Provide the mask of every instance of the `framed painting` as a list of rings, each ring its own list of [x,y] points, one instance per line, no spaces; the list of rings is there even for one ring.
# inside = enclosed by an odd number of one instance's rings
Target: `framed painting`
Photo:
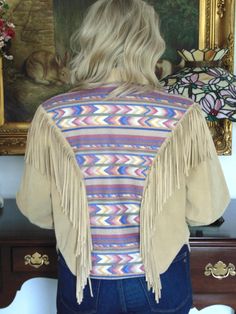
[[[4,123],[4,104],[3,87],[3,78],[2,63],[2,59],[0,56],[0,125],[1,127]]]
[[[36,109],[40,103],[56,94],[69,90],[68,77],[69,79],[68,64],[70,57],[68,50],[70,44],[69,39],[75,28],[79,27],[84,11],[96,0],[30,0],[8,0],[16,28],[16,37],[12,42],[11,52],[14,57],[13,61],[4,62],[2,72],[0,66],[0,155],[19,155],[24,154],[28,127]],[[235,0],[164,0],[148,0],[158,11],[161,18],[161,27],[163,35],[167,43],[167,50],[163,57],[166,61],[170,71],[179,66],[181,60],[177,56],[176,49],[228,47],[229,51],[224,62],[226,68],[233,70],[234,50],[234,16]]]

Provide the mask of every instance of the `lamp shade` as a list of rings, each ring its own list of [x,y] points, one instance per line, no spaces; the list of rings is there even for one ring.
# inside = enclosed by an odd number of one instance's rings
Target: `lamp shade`
[[[196,50],[196,49],[189,51],[183,49],[179,52],[183,59],[187,62],[185,67],[176,73],[168,76],[161,80],[168,92],[185,96],[192,99],[196,102],[199,103],[208,120],[213,121],[224,118],[228,118],[232,121],[236,121],[236,76],[230,73],[221,67],[219,63],[224,55],[227,53],[227,49],[219,49],[211,50],[213,49]]]
[[[185,49],[179,50],[177,50],[178,54],[186,61],[197,61],[195,62],[204,61],[218,61],[222,60],[222,59],[228,51],[227,47],[222,49],[218,48],[216,49],[193,49],[189,51]]]

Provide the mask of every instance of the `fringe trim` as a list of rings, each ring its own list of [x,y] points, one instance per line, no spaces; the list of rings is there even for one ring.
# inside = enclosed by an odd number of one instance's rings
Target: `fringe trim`
[[[77,299],[78,303],[82,303],[83,294],[83,290],[87,282],[92,266],[91,257],[92,245],[89,218],[89,214],[86,191],[83,176],[78,166],[73,150],[61,132],[40,105],[35,115],[29,131],[25,159],[26,162],[34,166],[41,174],[45,175],[54,181],[58,192],[60,196],[61,207],[64,213],[68,218],[76,232],[77,236],[77,241],[74,252],[76,256],[77,264]]]
[[[188,111],[173,131],[169,138],[164,142],[155,158],[147,176],[144,189],[140,212],[141,229],[140,236],[140,247],[146,273],[146,279],[149,286],[155,293],[157,303],[161,295],[161,290],[160,273],[158,263],[154,258],[152,253],[155,249],[152,242],[152,233],[156,216],[162,211],[166,202],[173,194],[175,190],[180,188],[181,184],[188,175],[190,170],[207,159],[212,157],[215,150],[211,136],[201,110],[196,103]]]

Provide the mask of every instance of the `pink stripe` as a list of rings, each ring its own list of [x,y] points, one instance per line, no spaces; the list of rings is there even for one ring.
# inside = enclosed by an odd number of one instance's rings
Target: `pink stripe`
[[[79,138],[94,139],[95,137],[98,138],[102,138],[100,139],[107,138],[116,138],[121,139],[119,138],[132,139],[136,138],[140,139],[149,140],[153,140],[157,141],[158,140],[162,140],[166,138],[167,137],[163,137],[145,136],[126,135],[118,134],[96,134],[92,135],[79,135],[68,137],[66,138],[69,140],[77,139]]]
[[[94,189],[98,188],[99,190],[99,188],[104,189],[104,188],[111,189],[117,189],[132,188],[136,188],[143,189],[143,186],[128,184],[106,184],[104,181],[104,184],[96,184],[92,185],[94,184],[89,184],[91,180],[87,180],[86,183],[86,187],[93,187]],[[121,178],[122,180],[122,177]],[[95,179],[96,181],[96,178]]]
[[[113,235],[115,234],[111,235],[95,234],[92,233],[93,238],[96,239],[110,239],[112,240],[113,238],[118,239],[132,238],[136,238],[139,237],[139,233],[129,234],[122,235],[124,234]]]

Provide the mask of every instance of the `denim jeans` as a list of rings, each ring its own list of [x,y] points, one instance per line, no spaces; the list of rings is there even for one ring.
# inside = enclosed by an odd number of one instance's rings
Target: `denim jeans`
[[[84,297],[82,303],[78,305],[76,299],[76,278],[69,270],[61,254],[59,254],[58,263],[58,280],[57,303],[57,314],[120,314],[124,313],[129,314],[140,314],[159,313],[168,314],[172,313],[179,314],[188,314],[192,304],[192,295],[189,264],[189,253],[186,244],[180,251],[166,272],[161,275],[162,288],[161,292],[162,296],[158,303],[156,303],[154,295],[148,288],[144,277],[139,277],[126,279],[108,280],[104,280],[92,279],[92,286],[94,297],[90,297],[90,290],[88,284],[84,290]]]

